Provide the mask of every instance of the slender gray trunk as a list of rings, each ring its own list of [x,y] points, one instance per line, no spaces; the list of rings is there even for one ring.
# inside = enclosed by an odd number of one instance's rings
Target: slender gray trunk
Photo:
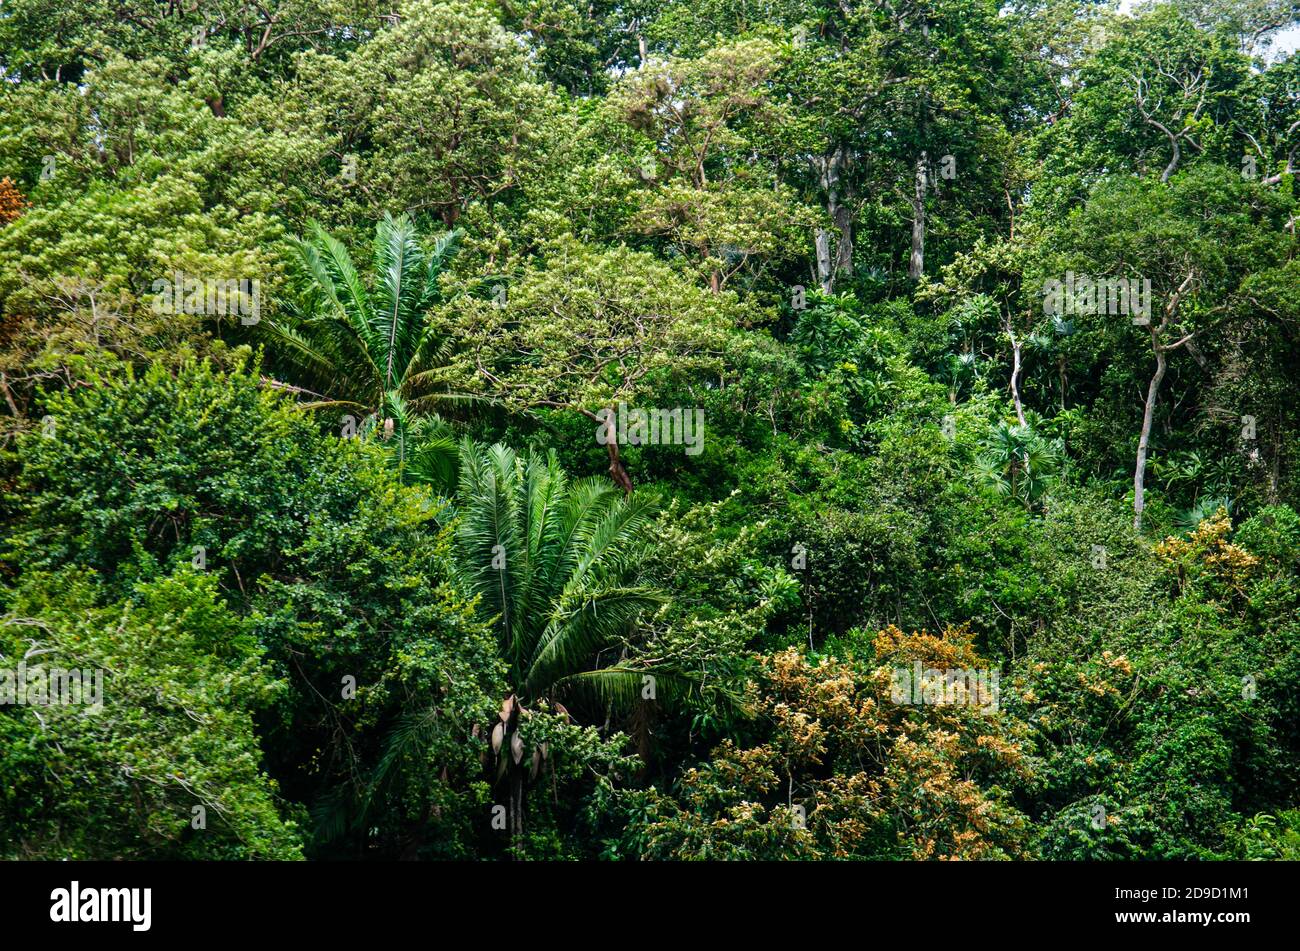
[[[1019,390],[1019,382],[1022,370],[1022,344],[1014,335],[1009,333],[1013,349],[1013,365],[1010,384],[1016,414],[1020,425],[1025,426],[1026,422]]]
[[[834,285],[834,275],[830,247],[830,232],[826,229],[818,229],[815,238],[815,243],[817,279],[824,293],[832,293]]]
[[[512,845],[517,848],[522,845],[523,829],[523,777],[521,769],[516,765],[512,765],[510,769],[510,783],[509,826]]]
[[[908,273],[910,279],[920,279],[924,270],[924,249],[926,225],[925,214],[925,200],[927,192],[927,177],[928,157],[926,152],[922,151],[916,162],[915,173],[915,186],[912,204],[913,208],[913,216],[911,250]]]
[[[816,235],[816,262],[818,282],[825,293],[832,293],[838,275],[852,269],[853,244],[851,210],[843,201],[851,192],[842,176],[849,166],[851,156],[842,144],[826,155],[816,157],[813,161],[820,185],[825,194],[827,213],[833,225],[835,247],[832,252],[832,231],[820,228]]]
[[[1167,356],[1159,346],[1153,333],[1153,346],[1156,358],[1156,370],[1149,383],[1136,459],[1134,481],[1134,531],[1141,531],[1144,504],[1144,484],[1147,459],[1155,408],[1161,384],[1167,368]]]

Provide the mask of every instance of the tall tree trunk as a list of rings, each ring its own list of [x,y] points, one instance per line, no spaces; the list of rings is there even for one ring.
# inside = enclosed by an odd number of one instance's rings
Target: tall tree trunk
[[[523,771],[518,765],[511,765],[510,771],[509,833],[512,847],[517,848],[522,844],[523,828]],[[515,858],[519,857],[516,852]]]
[[[1025,426],[1026,422],[1019,390],[1019,382],[1022,370],[1022,343],[1012,335],[1013,357],[1013,366],[1010,383],[1016,415],[1021,426]]]
[[[853,245],[852,213],[849,205],[840,200],[836,205],[832,214],[838,233],[838,238],[833,273],[837,275],[851,272],[853,268]],[[845,198],[852,198],[856,190],[850,186],[845,188],[843,194]]]
[[[1195,271],[1189,271],[1166,303],[1163,318],[1158,326],[1149,326],[1152,351],[1156,358],[1156,370],[1149,384],[1135,465],[1134,482],[1134,531],[1140,531],[1144,506],[1144,491],[1145,471],[1155,408],[1161,384],[1167,368],[1167,354],[1183,346],[1192,344],[1196,331],[1189,333],[1176,342],[1167,345],[1162,342],[1162,335],[1177,313],[1182,300],[1192,286],[1195,279]]]
[[[633,490],[633,484],[627,471],[622,463],[615,433],[615,438],[608,440],[607,449],[610,461],[609,472],[612,480],[629,496]]]
[[[633,484],[627,471],[622,462],[618,446],[617,407],[609,407],[607,411],[609,415],[607,419],[602,421],[596,413],[584,408],[578,408],[578,412],[594,422],[600,423],[604,432],[603,436],[609,459],[609,473],[612,480],[629,496],[633,490]],[[598,434],[598,443],[602,437]]]
[[[1161,384],[1167,368],[1167,356],[1160,346],[1153,331],[1152,342],[1156,358],[1156,370],[1150,381],[1146,398],[1142,425],[1136,459],[1134,481],[1134,531],[1141,531],[1144,504],[1144,488],[1145,472],[1155,407]]]
[[[819,185],[825,194],[827,213],[834,226],[835,248],[831,250],[831,230],[819,229],[816,236],[817,280],[825,293],[833,293],[836,276],[852,269],[853,244],[851,210],[841,199],[850,191],[842,177],[850,164],[850,154],[843,145],[837,145],[830,153],[813,158],[812,163],[818,175]]]
[[[15,402],[11,391],[7,384],[7,381],[4,373],[0,373],[0,390],[3,394],[7,405],[11,413],[15,418],[19,418],[21,414]]]
[[[1007,334],[1013,349],[1013,364],[1010,379],[1010,389],[1018,421],[1021,426],[1026,426],[1026,422],[1019,390],[1019,385],[1022,369],[1022,341],[1016,337],[1013,329],[1011,313],[1007,312],[1005,316],[1004,329]]]
[[[818,229],[815,238],[815,246],[817,277],[818,282],[823,292],[829,294],[833,292],[834,278],[830,247],[830,232],[826,229]]]
[[[920,279],[924,270],[924,249],[926,225],[925,214],[925,201],[928,183],[927,178],[928,156],[924,149],[917,160],[915,170],[915,186],[912,204],[913,214],[911,250],[908,273],[910,279]]]
[[[1280,503],[1279,485],[1280,481],[1280,460],[1282,448],[1281,439],[1282,428],[1280,424],[1273,427],[1274,437],[1272,459],[1269,482],[1268,501],[1270,505],[1276,505]],[[1280,413],[1274,419],[1280,419]]]

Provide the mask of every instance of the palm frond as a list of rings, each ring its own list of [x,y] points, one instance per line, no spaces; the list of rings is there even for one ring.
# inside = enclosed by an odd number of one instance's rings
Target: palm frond
[[[391,389],[403,378],[418,349],[424,327],[424,316],[428,301],[425,292],[425,257],[417,239],[415,226],[408,216],[393,217],[388,213],[377,226],[374,246],[374,260],[377,277],[372,325],[382,344],[382,370],[386,388]]]
[[[319,376],[326,377],[336,374],[338,370],[338,354],[322,347],[320,339],[310,339],[299,327],[291,326],[276,320],[264,321],[263,332],[280,345],[280,352],[288,357],[290,362]]]
[[[385,738],[382,752],[368,779],[359,802],[359,819],[363,819],[372,804],[384,788],[394,782],[402,764],[415,758],[430,747],[435,739],[439,718],[437,709],[431,706],[425,709],[404,714]]]
[[[322,794],[310,808],[310,813],[314,838],[320,843],[327,844],[345,836],[356,828],[356,797],[354,788],[349,782],[335,786]]]
[[[436,419],[437,425],[432,427],[420,425],[427,418],[418,416],[416,424],[412,426],[408,437],[411,445],[406,462],[404,477],[408,483],[428,486],[442,495],[450,495],[455,489],[458,480],[459,464],[459,445],[449,427],[440,419]]]
[[[698,692],[698,684],[695,678],[685,674],[651,667],[639,668],[618,666],[580,672],[558,679],[552,687],[552,692],[561,693],[571,692],[586,696],[602,707],[609,706],[616,710],[626,712],[647,699],[647,687],[653,684],[654,700],[671,709],[679,705],[690,696]],[[653,681],[647,683],[646,677],[652,677]]]
[[[464,233],[462,229],[454,229],[435,238],[426,258],[423,293],[425,304],[431,304],[442,298],[438,281],[441,273],[454,257],[457,252]]]
[[[593,526],[590,541],[575,568],[574,576],[581,579],[590,572],[603,569],[618,572],[626,568],[627,560],[640,554],[639,546],[633,543],[643,535],[658,504],[657,499],[651,495],[639,493],[626,498],[615,495]]]
[[[493,616],[503,648],[517,670],[520,652],[515,598],[517,591],[516,581],[522,547],[517,531],[518,500],[513,484],[517,456],[507,447],[499,445],[486,449],[467,439],[461,443],[460,477],[457,498],[457,521],[458,573],[472,594],[478,595],[487,614]]]
[[[373,366],[378,370],[381,340],[373,330],[372,308],[368,293],[347,249],[340,241],[326,232],[319,224],[314,223],[311,242],[299,242],[310,265],[311,274],[332,305],[330,314],[338,322],[348,327],[356,337]]]
[[[601,649],[628,635],[639,617],[662,604],[662,595],[647,587],[613,587],[586,589],[575,583],[561,599],[539,639],[528,665],[525,684],[529,692],[536,694],[558,679],[577,671],[590,662]]]

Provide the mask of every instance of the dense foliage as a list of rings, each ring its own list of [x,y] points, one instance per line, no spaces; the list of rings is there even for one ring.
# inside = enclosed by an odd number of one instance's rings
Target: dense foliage
[[[6,0],[0,14],[0,858],[1300,859],[1300,401],[1300,261],[1297,244],[1300,58],[1275,39],[1294,35],[1298,10],[1289,0],[1161,0],[1125,13],[1090,0],[962,0],[578,3],[573,0],[198,0],[192,3]]]

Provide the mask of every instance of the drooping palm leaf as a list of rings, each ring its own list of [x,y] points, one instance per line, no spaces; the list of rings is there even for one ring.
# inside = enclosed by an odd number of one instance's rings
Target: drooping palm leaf
[[[617,642],[620,637],[628,633],[638,618],[659,606],[663,600],[650,589],[643,587],[633,588],[613,587],[591,590],[575,579],[571,589],[567,590],[535,645],[525,676],[525,685],[529,693],[540,693],[594,657],[600,650]]]
[[[562,678],[555,683],[553,689],[559,693],[585,694],[600,706],[609,706],[619,709],[628,709],[645,699],[646,677],[653,676],[654,700],[671,707],[700,689],[696,678],[687,673],[665,671],[658,669],[621,667],[617,666],[580,672]],[[742,701],[737,698],[738,707]]]

